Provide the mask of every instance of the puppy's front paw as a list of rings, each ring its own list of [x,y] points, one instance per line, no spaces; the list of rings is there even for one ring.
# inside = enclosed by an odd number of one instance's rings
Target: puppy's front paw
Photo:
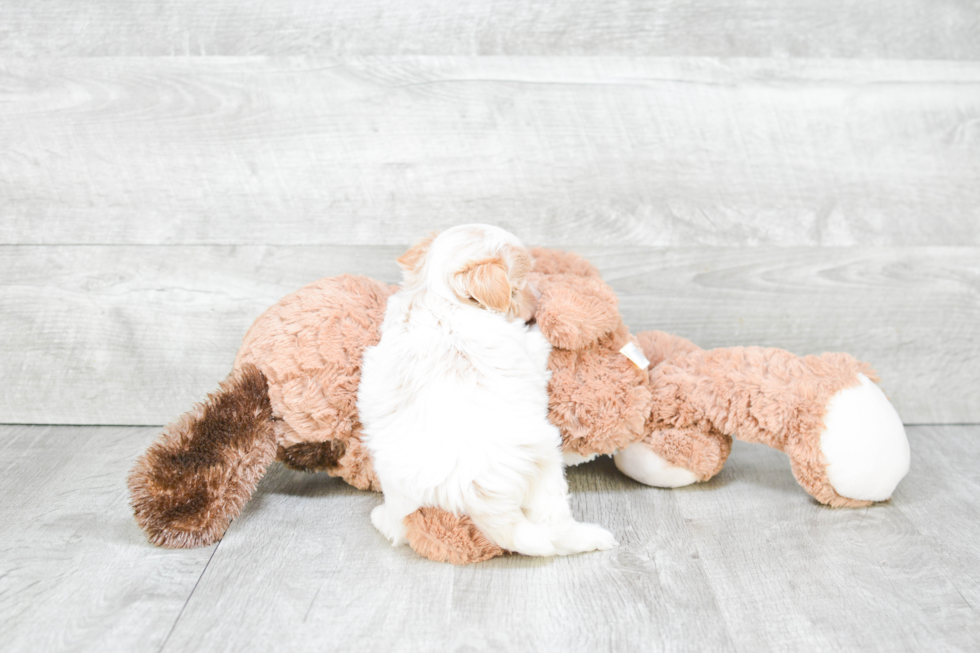
[[[619,545],[614,536],[606,529],[596,524],[576,522],[562,534],[560,540],[555,542],[556,549],[561,554],[570,554],[598,550],[607,550]]]

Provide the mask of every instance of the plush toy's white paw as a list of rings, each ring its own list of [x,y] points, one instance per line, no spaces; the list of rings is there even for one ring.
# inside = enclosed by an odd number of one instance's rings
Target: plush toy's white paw
[[[699,480],[691,471],[670,464],[663,459],[647,446],[641,443],[635,443],[615,454],[614,459],[615,465],[621,472],[639,482],[655,487],[672,488],[687,486]]]
[[[837,392],[828,405],[828,411],[824,419],[825,429],[821,436],[820,447],[827,462],[827,475],[832,488],[842,496],[858,500],[881,501],[888,499],[897,485],[909,470],[910,458],[909,446],[903,424],[894,408],[879,387],[864,375],[859,375],[862,385]]]

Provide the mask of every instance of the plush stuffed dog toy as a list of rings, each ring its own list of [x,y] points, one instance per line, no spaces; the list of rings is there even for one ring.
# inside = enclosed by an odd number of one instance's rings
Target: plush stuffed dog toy
[[[798,357],[780,349],[748,347],[704,351],[682,338],[655,331],[631,335],[619,316],[617,298],[592,265],[575,254],[537,248],[531,279],[541,295],[533,318],[552,344],[549,419],[561,430],[566,463],[577,464],[598,455],[613,454],[618,468],[640,482],[661,487],[675,487],[709,479],[721,470],[734,438],[767,444],[788,454],[797,482],[818,501],[833,506],[860,506],[887,499],[909,468],[909,449],[902,422],[878,386],[872,368],[844,354]],[[136,520],[154,544],[170,547],[200,547],[217,541],[251,496],[271,462],[277,459],[295,470],[328,472],[363,490],[380,490],[362,439],[355,403],[363,351],[379,341],[386,300],[396,288],[364,277],[345,275],[318,280],[283,299],[258,318],[246,335],[229,378],[204,402],[171,424],[135,465],[128,478]],[[483,560],[505,553],[485,538],[466,517],[424,507],[405,519],[411,546],[427,558],[461,564]]]

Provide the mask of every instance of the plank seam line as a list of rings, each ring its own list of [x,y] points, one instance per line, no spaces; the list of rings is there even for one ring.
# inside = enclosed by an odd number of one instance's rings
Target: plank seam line
[[[167,424],[131,424],[109,423],[52,423],[30,422],[0,422],[0,426],[55,427],[82,427],[105,428],[164,428]]]
[[[354,248],[373,249],[386,248],[404,251],[412,244],[390,243],[353,243],[331,242],[316,243],[289,241],[277,242],[268,241],[245,244],[225,241],[203,242],[151,243],[135,242],[130,243],[110,242],[70,243],[38,241],[40,242],[0,242],[0,248],[135,248],[259,248],[276,247],[302,249],[328,248],[349,249]],[[934,247],[974,247],[971,245],[938,245]],[[638,246],[636,247],[651,249],[665,249],[665,246]],[[581,243],[576,247],[594,247],[594,243]],[[604,246],[611,248],[615,246]]]
[[[731,649],[738,653],[740,649],[733,635],[732,627],[726,614],[721,608],[722,603],[717,589],[708,577],[700,549],[691,531],[689,522],[684,513],[683,507],[675,494],[671,498],[678,515],[682,518],[683,527],[689,541],[698,557],[697,569],[699,574],[704,581],[710,593],[713,602],[717,609]]]
[[[220,540],[215,547],[205,566],[177,616],[162,644],[157,653],[161,653],[169,641],[181,617],[204,575],[221,543]]]
[[[34,422],[0,422],[0,427],[9,426],[48,427],[123,428],[164,428],[166,424],[131,424],[109,423],[56,423]],[[952,426],[980,426],[980,422],[914,422],[902,423],[906,427],[929,427]]]

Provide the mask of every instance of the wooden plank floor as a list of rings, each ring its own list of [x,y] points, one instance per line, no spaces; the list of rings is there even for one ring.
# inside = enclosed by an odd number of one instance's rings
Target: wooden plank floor
[[[619,537],[620,547],[607,552],[544,560],[512,556],[466,567],[432,563],[403,548],[393,549],[372,529],[367,516],[380,497],[322,475],[303,475],[276,465],[221,542],[205,549],[170,551],[149,546],[130,515],[124,483],[127,468],[158,432],[158,428],[5,426],[0,428],[0,618],[4,651],[344,651],[482,650],[487,651],[752,651],[756,650],[887,651],[973,651],[980,638],[980,552],[980,426],[910,426],[914,466],[890,503],[859,510],[834,510],[816,504],[794,483],[784,456],[764,447],[737,443],[726,469],[710,483],[679,490],[657,490],[630,481],[605,458],[569,471],[575,515],[603,523]]]

